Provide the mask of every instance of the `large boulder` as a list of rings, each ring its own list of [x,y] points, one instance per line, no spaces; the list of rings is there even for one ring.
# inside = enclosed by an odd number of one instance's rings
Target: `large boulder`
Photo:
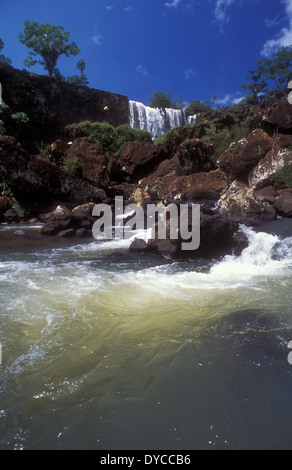
[[[187,241],[182,238],[180,231],[177,239],[170,238],[169,233],[169,221],[166,225],[167,231],[167,235],[165,239],[159,239],[157,238],[149,239],[147,245],[147,250],[167,258],[175,258],[179,257],[196,258],[202,257],[211,258],[215,256],[222,256],[232,251],[236,244],[236,240],[235,235],[238,225],[226,218],[218,214],[207,214],[201,211],[200,218],[200,243],[198,248],[194,250],[182,250],[182,242]],[[146,251],[146,246],[141,243],[141,251]],[[192,233],[192,226],[189,227],[189,232]]]
[[[145,186],[145,189],[152,199],[162,200],[173,199],[180,199],[184,201],[196,201],[204,199],[209,200],[218,200],[223,192],[227,189],[228,183],[227,175],[219,169],[208,172],[197,173],[185,176],[168,175]]]
[[[243,183],[235,180],[221,197],[218,202],[218,210],[221,215],[235,222],[247,225],[256,225],[274,219],[276,216],[276,210],[266,201],[264,197],[256,193],[256,191]]]
[[[184,175],[208,171],[215,169],[214,161],[213,161],[212,157],[214,153],[214,149],[212,144],[203,142],[199,139],[186,139],[178,148],[177,155],[176,155],[179,165],[177,170],[177,174]]]
[[[278,214],[284,217],[292,217],[292,188],[290,189],[286,189],[278,191],[278,195],[273,206],[275,210],[276,210]]]
[[[292,160],[292,153],[290,149],[273,149],[269,151],[265,158],[261,160],[258,164],[250,173],[248,177],[248,180],[250,187],[257,188],[261,188],[268,184],[270,180],[284,165],[289,164]]]
[[[262,126],[269,131],[279,131],[286,132],[292,130],[292,106],[287,99],[282,100],[276,103],[266,110],[262,118]]]
[[[106,156],[101,146],[98,145],[95,140],[89,137],[82,137],[74,140],[66,154],[66,160],[75,157],[79,160],[82,177],[97,185],[104,185],[108,184],[110,180],[109,169],[109,165],[110,157]]]
[[[40,215],[40,220],[44,223],[40,231],[43,235],[59,235],[60,237],[76,235],[80,234],[79,230],[84,228],[87,232],[91,229],[95,219],[92,215],[92,210],[95,204],[93,203],[89,203],[74,207],[72,210],[60,204],[54,211],[47,214]]]
[[[260,129],[256,129],[246,138],[244,138],[237,142],[232,143],[226,151],[222,154],[218,160],[218,167],[229,175],[231,180],[236,179],[246,181],[251,170],[256,166],[259,161],[265,157],[273,145],[273,139],[266,133]]]
[[[124,177],[129,179],[131,182],[136,183],[141,178],[153,171],[167,156],[163,147],[160,147],[149,142],[134,141],[132,142],[128,142],[123,145],[119,153],[118,160]]]

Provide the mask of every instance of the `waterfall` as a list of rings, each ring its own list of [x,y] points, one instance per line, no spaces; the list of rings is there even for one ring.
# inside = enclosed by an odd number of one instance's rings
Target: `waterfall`
[[[183,126],[187,124],[187,119],[185,111],[177,109],[165,108],[153,108],[136,101],[129,100],[129,110],[130,126],[134,128],[146,129],[152,134],[154,139],[176,126]]]

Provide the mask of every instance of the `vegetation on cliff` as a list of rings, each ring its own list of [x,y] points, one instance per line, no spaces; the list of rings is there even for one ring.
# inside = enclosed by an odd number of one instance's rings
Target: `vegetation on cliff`
[[[44,24],[34,21],[26,20],[24,23],[24,33],[20,33],[19,36],[20,42],[26,46],[29,50],[28,57],[24,62],[27,67],[35,66],[36,62],[43,66],[48,72],[50,77],[52,76],[58,60],[61,55],[68,57],[72,55],[76,56],[80,53],[80,49],[75,42],[69,43],[70,32],[64,30],[63,26]],[[37,60],[36,56],[40,56],[41,58]]]

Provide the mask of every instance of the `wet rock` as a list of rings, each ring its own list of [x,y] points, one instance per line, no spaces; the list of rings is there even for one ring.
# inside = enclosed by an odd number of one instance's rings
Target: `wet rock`
[[[129,251],[132,252],[136,252],[140,253],[149,252],[150,250],[150,248],[146,241],[142,239],[136,239],[130,244]]]
[[[26,233],[22,230],[19,230],[15,231],[13,235],[19,237],[25,237],[26,235]]]
[[[70,229],[61,231],[62,232],[57,233],[57,237],[60,238],[66,238],[75,236],[75,232],[73,228]]]
[[[216,256],[221,256],[231,252],[237,241],[233,238],[238,226],[238,225],[229,219],[217,214],[212,215],[201,212],[200,217],[200,244],[197,250],[182,250],[182,242],[188,241],[181,236],[180,228],[179,226],[178,238],[173,240],[170,236],[170,222],[167,220],[166,227],[166,238],[164,239],[153,238],[148,240],[148,245],[150,250],[167,258],[175,258],[180,257],[195,258],[204,257],[208,258]],[[190,218],[189,232],[192,232],[191,220]]]
[[[73,229],[75,231],[79,229],[83,229],[90,230],[93,224],[96,219],[92,215],[92,210],[95,204],[93,203],[90,203],[82,205],[76,207],[71,210],[64,206],[59,205],[55,210],[50,213],[40,215],[40,218],[44,223],[40,231],[43,235],[55,235],[65,230],[66,231]]]

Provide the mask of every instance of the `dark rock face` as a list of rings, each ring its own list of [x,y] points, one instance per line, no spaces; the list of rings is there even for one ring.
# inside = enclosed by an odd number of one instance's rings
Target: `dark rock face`
[[[285,99],[276,103],[266,110],[262,118],[262,123],[263,127],[267,129],[268,131],[275,130],[279,131],[283,133],[292,133],[292,107],[289,103],[287,99]]]
[[[41,229],[41,233],[45,235],[58,235],[58,237],[79,236],[87,236],[92,235],[91,228],[95,220],[95,219],[91,214],[95,203],[90,203],[79,206],[76,206],[72,211],[65,206],[59,205],[55,210],[47,214],[40,215],[40,218],[44,223]]]
[[[33,142],[38,141],[52,142],[58,137],[62,137],[66,125],[84,120],[101,121],[106,121],[115,126],[128,122],[128,98],[117,94],[93,89],[84,86],[80,87],[45,76],[33,74],[26,71],[16,69],[10,66],[5,66],[1,71],[1,77],[3,100],[13,112],[25,112],[30,120],[29,125],[23,126],[21,134],[24,140]],[[9,120],[6,124],[7,131],[13,134],[16,124]]]
[[[79,138],[73,141],[65,155],[65,160],[71,157],[77,157],[81,167],[82,177],[88,180],[94,184],[100,184],[104,185],[108,184],[110,180],[109,169],[109,157],[105,156],[102,148],[92,139],[88,137],[82,137],[84,138]]]
[[[255,129],[246,139],[242,139],[238,142],[234,143],[222,154],[218,160],[218,167],[229,175],[232,180],[236,178],[245,181],[247,178],[250,171],[268,152],[272,148],[273,140],[268,134],[259,129]]]
[[[284,217],[292,217],[292,188],[290,189],[282,190],[278,192],[278,196],[275,201],[273,205],[274,209],[281,215]]]
[[[180,231],[178,239],[171,239],[169,236],[169,225],[167,225],[167,235],[166,239],[160,239],[157,238],[148,240],[148,248],[151,252],[159,254],[165,257],[183,257],[192,258],[221,256],[230,253],[235,244],[234,234],[237,228],[237,224],[228,219],[218,214],[207,214],[201,211],[200,218],[200,244],[198,249],[194,250],[182,250],[182,242],[186,241],[181,236]]]
[[[209,172],[197,173],[191,175],[183,176],[167,175],[161,178],[146,178],[142,181],[149,182],[146,188],[147,192],[151,195],[153,199],[161,200],[165,200],[174,198],[178,198],[184,201],[198,201],[202,199],[213,200],[218,200],[222,193],[227,189],[228,183],[228,178],[226,174],[219,170],[214,170]]]
[[[264,197],[258,194],[251,188],[238,181],[234,181],[218,201],[219,212],[222,216],[226,217],[232,221],[247,225],[257,225],[266,221],[273,220],[276,216],[276,210],[266,201]]]
[[[205,143],[198,139],[187,139],[178,147],[177,156],[178,162],[179,164],[178,173],[182,175],[188,175],[190,174],[208,171],[215,169],[215,166],[212,157],[214,152],[212,144]]]
[[[130,179],[130,182],[137,183],[139,179],[150,172],[154,168],[160,164],[166,157],[165,150],[151,143],[147,142],[133,141],[135,142],[128,142],[124,144],[119,153],[118,159],[122,174]]]
[[[5,136],[0,136],[0,177],[13,189],[13,193],[23,199],[30,201],[46,201],[54,198],[69,201],[73,203],[84,203],[88,201],[94,201],[99,202],[107,197],[105,192],[86,181],[72,177],[55,165],[38,157],[31,155],[23,149],[19,143],[13,137]]]

